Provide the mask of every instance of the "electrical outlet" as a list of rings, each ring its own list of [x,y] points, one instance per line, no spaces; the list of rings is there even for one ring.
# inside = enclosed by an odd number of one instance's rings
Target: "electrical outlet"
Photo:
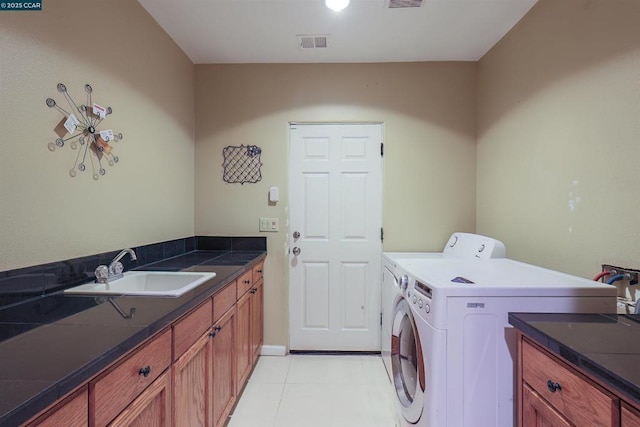
[[[260,218],[259,223],[259,231],[264,232],[277,232],[279,229],[279,225],[278,218]]]

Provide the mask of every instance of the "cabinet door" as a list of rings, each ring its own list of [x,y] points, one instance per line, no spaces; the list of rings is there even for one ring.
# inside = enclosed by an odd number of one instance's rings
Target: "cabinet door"
[[[167,427],[171,426],[171,422],[170,371],[168,370],[159,377],[143,392],[117,417],[109,424],[110,426],[127,427]]]
[[[623,403],[621,409],[621,427],[640,427],[640,411],[631,407],[625,403]]]
[[[73,394],[51,410],[33,422],[28,424],[28,427],[56,427],[60,426],[71,427],[83,427],[88,426],[88,390],[86,386],[79,391]]]
[[[174,426],[211,426],[211,407],[210,403],[211,389],[211,383],[209,379],[211,374],[211,339],[207,330],[175,363],[172,368],[173,376],[173,392]]]
[[[236,310],[231,307],[213,327],[212,350],[211,354],[212,360],[212,381],[213,425],[217,427],[223,426],[227,419],[236,400],[235,333]]]
[[[237,301],[236,322],[236,340],[235,344],[236,352],[237,388],[235,389],[239,392],[247,379],[251,368],[251,358],[250,354],[251,348],[250,341],[251,337],[250,333],[251,313],[250,306],[252,294],[248,291]]]
[[[575,426],[563,417],[547,402],[543,399],[534,391],[526,385],[523,385],[523,418],[522,427],[568,427]]]
[[[252,290],[251,313],[251,353],[252,363],[256,361],[259,356],[263,341],[263,285],[263,281],[261,280],[257,282]]]

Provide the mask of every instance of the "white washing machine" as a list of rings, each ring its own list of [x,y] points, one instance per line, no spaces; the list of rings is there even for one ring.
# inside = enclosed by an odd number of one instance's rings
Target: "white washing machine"
[[[399,275],[397,265],[398,260],[406,260],[456,258],[501,258],[506,256],[505,247],[501,241],[484,236],[475,234],[456,232],[451,235],[442,252],[435,252],[431,253],[425,252],[418,253],[404,252],[383,252],[382,268],[381,321],[382,332],[381,343],[381,352],[386,370],[390,378],[392,378],[391,355],[391,332],[394,308],[403,297],[398,284]]]
[[[394,382],[398,397],[397,402],[405,425],[424,427],[512,427],[515,423],[515,374],[516,332],[508,323],[508,312],[585,313],[616,313],[616,287],[507,259],[435,259],[405,258],[397,261],[396,269],[401,287],[406,283],[403,300],[395,306],[392,330],[392,361]]]

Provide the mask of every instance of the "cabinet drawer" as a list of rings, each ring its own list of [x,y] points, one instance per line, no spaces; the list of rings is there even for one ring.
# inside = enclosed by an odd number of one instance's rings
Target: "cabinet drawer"
[[[237,283],[238,282],[234,281],[229,284],[222,290],[216,294],[213,298],[213,322],[215,322],[230,308],[234,305],[237,299]]]
[[[210,298],[202,304],[176,322],[173,327],[173,356],[175,361],[190,347],[195,343],[198,339],[213,323],[212,314],[212,303]]]
[[[252,274],[253,282],[256,283],[263,278],[264,259],[263,261],[261,261],[253,267],[253,272]]]
[[[253,287],[252,273],[253,274],[252,270],[249,270],[241,275],[237,280],[237,284],[238,288],[237,297],[239,298]]]
[[[523,366],[523,380],[543,398],[547,401],[570,421],[576,425],[601,426],[612,426],[612,420],[617,419],[617,400],[585,377],[568,369],[565,365],[524,339],[522,348]]]
[[[140,348],[127,355],[124,360],[108,370],[102,375],[90,383],[90,407],[93,412],[93,426],[103,426],[113,419],[165,370],[171,364],[171,331],[167,329]],[[141,370],[148,367],[149,371],[146,378]]]

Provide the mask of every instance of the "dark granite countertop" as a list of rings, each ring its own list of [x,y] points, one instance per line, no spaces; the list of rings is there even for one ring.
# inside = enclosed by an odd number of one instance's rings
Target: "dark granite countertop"
[[[212,271],[217,274],[213,279],[177,298],[133,297],[122,296],[116,298],[117,304],[126,312],[135,307],[135,318],[125,319],[108,303],[99,303],[94,297],[65,295],[60,291],[37,300],[0,310],[0,426],[15,426],[25,421],[97,374],[120,357],[218,291],[225,284],[233,280],[252,263],[266,257],[265,251],[194,251],[189,253],[143,266],[138,270],[185,271]]]
[[[607,385],[633,400],[635,404],[640,404],[640,315],[590,314],[552,314],[530,313],[509,313],[509,323],[553,353],[557,354],[579,368],[597,378]]]

